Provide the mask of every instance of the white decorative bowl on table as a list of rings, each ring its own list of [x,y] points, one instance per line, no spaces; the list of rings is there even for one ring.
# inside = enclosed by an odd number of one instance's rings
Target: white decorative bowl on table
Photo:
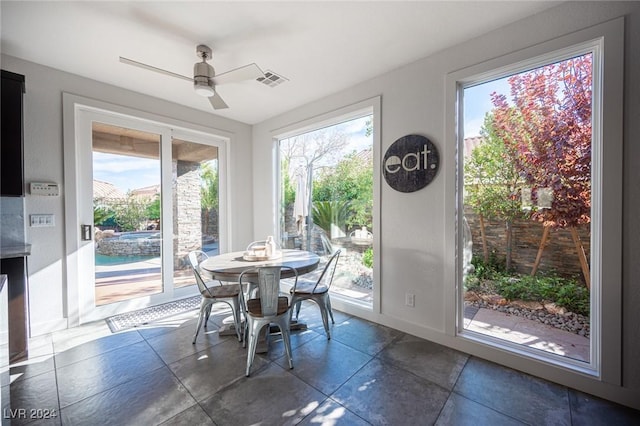
[[[267,256],[265,251],[245,251],[243,255],[243,259],[247,261],[265,261],[278,259],[282,257],[282,251],[278,250],[271,255]]]

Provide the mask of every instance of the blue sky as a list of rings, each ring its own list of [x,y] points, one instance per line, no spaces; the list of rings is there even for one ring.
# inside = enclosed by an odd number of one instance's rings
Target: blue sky
[[[464,138],[470,137],[479,136],[481,127],[483,123],[485,114],[492,109],[490,94],[495,91],[498,93],[503,94],[510,98],[510,87],[505,78],[467,88],[464,91]]]
[[[110,183],[125,193],[130,190],[160,184],[160,164],[158,159],[138,158],[126,155],[119,155],[93,152],[93,167],[94,179]],[[349,135],[350,143],[343,155],[354,150],[360,150],[371,145],[371,137],[366,137],[364,133],[367,117],[358,119],[338,125]]]
[[[159,184],[160,182],[160,160],[154,159],[139,158],[130,156],[122,155],[109,154],[98,152],[93,152],[93,169],[94,179],[110,183],[114,185],[124,193],[132,189],[136,189]]]
[[[93,152],[93,159],[94,179],[108,182],[114,185],[124,193],[130,190],[160,184],[160,167],[158,159],[137,158],[130,156]],[[505,78],[465,89],[464,96],[464,137],[478,136],[486,113],[491,110],[492,106],[490,99],[491,92],[495,91],[509,95],[509,86]],[[371,145],[371,137],[367,137],[364,133],[366,118],[362,118],[338,125],[349,135],[350,143],[345,154],[354,150],[360,150]]]

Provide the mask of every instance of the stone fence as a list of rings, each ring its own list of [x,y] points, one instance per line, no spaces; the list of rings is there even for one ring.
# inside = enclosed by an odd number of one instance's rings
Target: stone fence
[[[548,273],[553,272],[561,276],[572,277],[583,280],[582,272],[577,251],[569,230],[564,229],[551,230],[542,256],[538,271],[542,273]],[[537,255],[543,232],[543,227],[542,223],[529,220],[518,220],[513,223],[512,230],[512,265],[516,272],[527,274],[531,273]],[[499,260],[503,261],[506,257],[506,250],[505,225],[504,221],[485,220],[485,230],[489,253],[494,253]],[[474,256],[483,257],[483,251],[480,224],[477,214],[467,212],[465,216],[470,227],[472,235]],[[590,259],[590,226],[578,227],[578,234],[584,246],[586,257]]]
[[[116,236],[108,236],[105,238],[96,238],[96,252],[101,255],[110,256],[134,257],[141,256],[158,257],[161,253],[161,238],[152,238],[153,233],[136,232],[136,237],[130,234],[128,237],[123,238]]]

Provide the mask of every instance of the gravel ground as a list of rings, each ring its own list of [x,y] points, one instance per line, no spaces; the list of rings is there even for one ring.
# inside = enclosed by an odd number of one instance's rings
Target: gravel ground
[[[530,302],[512,301],[507,301],[498,296],[493,295],[485,300],[481,296],[477,296],[477,300],[466,300],[465,304],[481,308],[491,309],[532,320],[589,338],[590,334],[590,321],[589,317],[570,312],[551,304],[543,304]],[[373,279],[371,269],[362,265],[361,254],[348,252],[341,256],[339,263],[341,271],[351,277],[351,286],[366,289],[372,289]]]
[[[590,322],[589,317],[571,312],[567,312],[550,304],[549,309],[540,304],[534,308],[529,308],[522,305],[531,305],[531,302],[524,302],[512,301],[505,304],[501,303],[492,303],[488,301],[480,299],[478,300],[466,300],[465,304],[481,308],[491,309],[532,320],[563,330],[570,332],[589,338],[590,336]]]
[[[367,289],[373,289],[373,282],[372,269],[365,267],[362,263],[362,255],[359,253],[348,252],[340,257],[339,264],[341,271],[353,277],[351,284],[357,287]]]

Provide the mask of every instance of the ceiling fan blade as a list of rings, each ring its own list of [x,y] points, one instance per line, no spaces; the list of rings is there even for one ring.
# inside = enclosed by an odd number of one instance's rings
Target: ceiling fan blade
[[[213,83],[216,85],[231,83],[247,80],[256,79],[264,76],[263,71],[254,63],[219,74],[212,78]]]
[[[193,78],[185,76],[175,73],[162,69],[146,64],[123,57],[119,57],[120,62],[130,65],[136,66],[144,69],[156,72],[170,76],[178,78],[191,82],[193,82]]]
[[[214,93],[214,95],[208,98],[211,104],[214,109],[223,109],[228,108],[228,106],[225,102],[220,96],[216,90]]]

